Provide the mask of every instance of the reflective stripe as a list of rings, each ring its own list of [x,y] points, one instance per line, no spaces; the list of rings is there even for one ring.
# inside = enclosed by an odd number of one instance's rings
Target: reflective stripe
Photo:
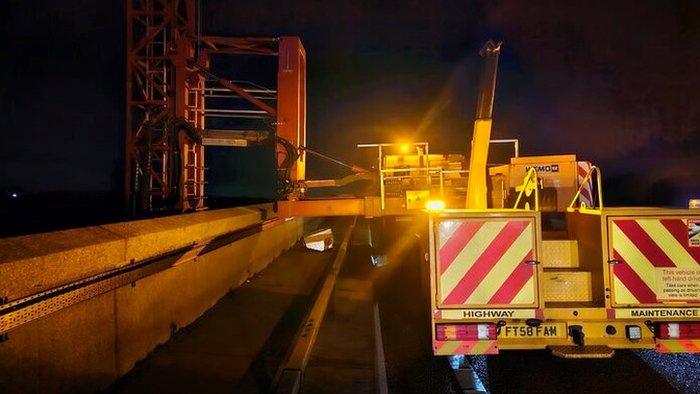
[[[614,265],[614,274],[624,285],[639,303],[652,303],[656,302],[656,294],[649,286],[645,280],[639,275],[639,272],[632,267],[615,251],[615,258],[621,262],[618,264]],[[617,298],[617,292],[615,292],[616,302],[620,303],[629,302],[629,300],[624,301]]]
[[[616,302],[620,303],[631,304],[636,304],[640,302],[628,289],[620,280],[620,279],[617,275],[613,275],[613,282],[615,295],[614,295]],[[613,309],[613,314],[613,319],[615,317]]]
[[[612,267],[615,304],[658,304],[662,303],[657,292],[663,284],[656,283],[659,270],[663,268],[698,268],[700,264],[700,249],[688,246],[688,231],[686,218],[622,218],[612,220],[610,224],[612,257],[620,262]]]
[[[579,202],[584,203],[587,207],[591,207],[593,205],[592,182],[591,178],[583,187],[579,196]],[[578,161],[577,164],[577,183],[579,186],[582,184],[585,177],[591,168],[591,163],[586,161]]]
[[[466,245],[462,245],[462,249],[458,255],[450,262],[450,266],[440,275],[441,285],[441,291],[443,295],[446,295],[456,287],[459,282],[465,275],[475,260],[482,254],[489,244],[505,226],[507,222],[499,221],[484,223],[479,232]],[[442,258],[442,251],[439,256]]]
[[[662,353],[700,353],[700,340],[693,339],[691,340],[673,339],[675,340],[662,340],[656,339],[656,348],[657,352]]]
[[[494,354],[498,354],[497,341],[493,340],[463,341],[439,341],[435,340],[433,345],[435,355],[473,355]]]
[[[482,304],[489,303],[493,304],[502,303],[509,303],[529,277],[527,274],[532,275],[533,267],[524,263],[531,254],[532,244],[531,235],[527,227],[511,245],[490,271],[485,276],[472,295],[467,299],[466,303],[471,304]],[[498,299],[505,302],[490,302],[498,294]],[[505,289],[500,291],[505,285]],[[517,275],[512,275],[517,272]]]
[[[533,284],[530,284],[533,279],[535,268],[527,264],[526,261],[532,259],[532,252],[530,251],[520,262],[507,279],[503,282],[501,286],[487,303],[492,304],[508,304],[512,302],[519,304],[529,304],[534,303],[534,292],[532,289]],[[517,303],[513,301],[517,299]]]
[[[533,252],[532,224],[530,220],[516,220],[470,221],[484,224],[459,227],[471,229],[478,227],[477,231],[468,231],[471,235],[467,243],[462,245],[462,250],[456,254],[454,250],[457,244],[451,242],[453,238],[464,239],[456,229],[449,240],[440,242],[447,251],[440,250],[440,259],[453,257],[452,261],[440,262],[439,267],[449,264],[440,275],[440,294],[442,303],[451,305],[468,304],[472,305],[495,304],[508,304],[520,293],[524,286],[530,284],[531,298],[534,303],[534,283],[529,280],[536,268],[525,264]]]
[[[653,267],[675,267],[674,263],[655,241],[644,230],[640,224],[641,221],[648,225],[650,220],[619,220],[614,223],[624,234],[633,246],[642,254],[644,259],[650,263]],[[665,245],[667,250],[672,249],[672,245]],[[655,237],[659,237],[659,233],[654,232]],[[654,222],[660,224],[657,220],[651,220]],[[661,232],[667,233],[665,229]]]
[[[440,253],[440,274],[444,273],[464,248],[471,240],[481,228],[485,222],[467,221],[462,222],[454,221],[445,221],[440,224],[440,236],[441,240]]]
[[[685,247],[679,247],[678,242],[668,230],[659,220],[639,220],[638,223],[643,228],[646,233],[655,235],[653,241],[659,246],[670,259],[675,266],[680,267],[696,267],[698,264]]]

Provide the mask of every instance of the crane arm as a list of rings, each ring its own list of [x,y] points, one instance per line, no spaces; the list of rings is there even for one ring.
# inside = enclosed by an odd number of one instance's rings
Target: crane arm
[[[487,194],[486,169],[491,131],[498,61],[501,45],[502,44],[489,40],[480,51],[481,56],[485,58],[485,61],[480,83],[476,115],[471,146],[469,173],[466,206],[471,209],[487,209]]]

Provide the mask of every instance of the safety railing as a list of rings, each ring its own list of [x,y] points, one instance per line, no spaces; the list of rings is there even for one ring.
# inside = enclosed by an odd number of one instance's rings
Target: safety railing
[[[380,172],[380,197],[381,209],[385,209],[386,193],[386,180],[404,180],[408,179],[423,180],[426,187],[430,190],[435,186],[439,187],[440,196],[441,200],[445,198],[445,178],[451,174],[457,174],[459,178],[465,177],[469,170],[447,170],[440,167],[413,167],[409,168],[396,168],[382,169]],[[433,183],[437,180],[437,186]]]
[[[440,172],[442,168],[418,167],[414,167],[410,168],[392,168],[380,170],[380,196],[381,210],[385,209],[386,201],[386,182],[392,180],[400,180],[412,179],[422,181],[424,181],[426,186],[430,189],[432,182],[432,178],[436,175],[441,178]],[[443,191],[441,188],[441,194]]]
[[[534,190],[534,210],[539,212],[539,180],[537,175],[537,171],[533,168],[530,168],[526,174],[523,180],[523,184],[515,188],[519,192],[518,196],[514,204],[513,209],[517,209],[523,196],[529,197]],[[525,209],[529,209],[527,202],[525,208]]]
[[[589,211],[595,211],[600,212],[603,208],[602,178],[600,168],[596,166],[592,166],[581,182],[571,202],[567,208],[567,212],[573,212],[577,209],[574,206],[579,198],[583,189],[584,189],[586,185],[590,184],[593,173],[597,174],[596,181],[596,185],[598,200],[597,208],[593,206],[587,207],[585,203],[581,201],[578,208],[580,212]],[[594,187],[591,183],[591,189]]]
[[[488,142],[491,144],[513,144],[514,156],[512,157],[519,157],[519,140],[517,139],[492,139]]]
[[[458,176],[457,178],[462,178],[466,179],[468,174],[469,174],[469,170],[448,170],[442,169],[440,172],[440,185],[441,195],[444,199],[445,177],[446,175],[455,174],[459,175]]]

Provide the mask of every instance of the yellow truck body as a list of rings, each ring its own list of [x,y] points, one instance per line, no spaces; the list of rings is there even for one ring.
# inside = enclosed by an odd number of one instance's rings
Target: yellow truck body
[[[660,352],[700,352],[700,235],[694,235],[691,229],[700,224],[700,211],[688,209],[606,208],[598,210],[583,209],[566,213],[566,233],[542,231],[541,212],[521,210],[452,210],[431,214],[430,219],[430,275],[433,352],[437,355],[468,354],[494,354],[507,349],[551,349],[554,354],[565,357],[610,357],[615,349],[655,349]]]

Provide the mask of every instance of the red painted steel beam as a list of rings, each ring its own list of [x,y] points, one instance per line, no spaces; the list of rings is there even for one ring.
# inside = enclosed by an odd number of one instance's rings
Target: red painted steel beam
[[[277,38],[253,37],[231,37],[209,36],[205,36],[201,38],[203,44],[207,46],[209,50],[215,53],[241,54],[260,55],[277,55]]]
[[[230,81],[218,77],[217,81],[219,84],[225,87],[256,106],[257,107],[263,110],[272,116],[276,116],[277,112],[275,109],[266,103],[247,92],[242,88],[238,86]]]
[[[171,199],[177,180],[171,178],[176,174],[172,158],[173,148],[164,132],[144,126],[158,124],[170,118],[183,118],[199,129],[204,129],[204,77],[194,72],[201,68],[208,71],[208,53],[278,56],[278,80],[276,108],[251,94],[233,82],[217,78],[220,84],[274,118],[278,135],[297,147],[306,145],[306,66],[305,51],[298,37],[271,38],[267,37],[250,38],[240,37],[197,36],[196,25],[197,11],[196,0],[126,0],[126,35],[127,40],[126,85],[125,188],[126,202],[135,195],[133,188],[136,177],[133,170],[139,165],[139,172],[147,175],[139,180],[141,189],[139,205],[146,210],[173,208]],[[185,210],[203,208],[204,148],[184,135],[179,135],[179,145],[181,154],[180,207]],[[305,179],[305,154],[302,150],[289,175],[292,181]],[[203,45],[202,51],[194,51],[198,41]]]
[[[306,145],[306,54],[299,37],[280,37],[279,40],[277,116],[277,135],[297,147]],[[290,177],[292,181],[305,179],[305,153],[301,151],[298,159],[290,171]]]

